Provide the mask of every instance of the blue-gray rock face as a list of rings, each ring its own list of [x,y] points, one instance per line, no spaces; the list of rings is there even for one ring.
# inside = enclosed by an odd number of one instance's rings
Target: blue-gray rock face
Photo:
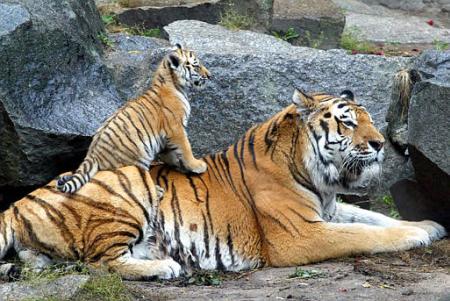
[[[429,51],[424,53],[415,61],[414,68],[420,72],[424,80],[418,83],[414,87],[409,109],[408,130],[408,140],[411,157],[417,181],[427,193],[430,203],[438,204],[442,211],[447,212],[447,225],[450,226],[450,190],[450,76],[450,52]]]
[[[19,186],[39,185],[50,179],[63,168],[61,162],[70,162],[79,157],[89,142],[87,138],[96,130],[99,124],[123,102],[116,91],[110,74],[101,59],[103,50],[97,36],[103,29],[103,25],[92,0],[85,1],[69,0],[3,0],[0,6],[0,163],[0,185]]]

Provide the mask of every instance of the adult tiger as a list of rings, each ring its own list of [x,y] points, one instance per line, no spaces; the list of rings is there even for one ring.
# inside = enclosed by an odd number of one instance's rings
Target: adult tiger
[[[84,160],[74,174],[62,176],[57,182],[57,188],[64,192],[73,193],[86,183],[100,170],[110,170],[129,165],[136,165],[147,170],[158,153],[162,151],[161,159],[165,162],[188,172],[201,173],[207,169],[206,164],[202,161],[194,158],[185,129],[190,113],[190,106],[186,92],[186,88],[193,87],[200,88],[210,76],[210,72],[202,65],[196,55],[191,51],[183,48],[177,43],[177,49],[166,55],[155,72],[151,87],[144,95],[127,103],[105,122],[95,135]]]
[[[148,258],[159,263],[166,262],[166,272],[161,277],[175,277],[194,268],[236,271],[261,266],[291,266],[354,254],[404,250],[427,244],[446,235],[445,229],[432,221],[412,222],[394,220],[381,214],[335,202],[336,193],[351,193],[367,186],[380,172],[384,139],[374,126],[370,116],[363,107],[356,104],[352,93],[347,91],[339,97],[322,94],[309,95],[297,90],[294,95],[294,103],[263,123],[252,128],[236,143],[223,152],[204,157],[209,170],[200,176],[183,174],[163,165],[154,167],[150,172],[156,183],[165,188],[165,192],[157,213],[151,212],[145,247],[136,248],[131,239],[129,257]],[[60,194],[49,186],[39,189],[12,207],[0,219],[0,256],[13,244],[33,249],[51,256],[59,255],[52,248],[72,250],[72,236],[66,234],[66,224],[89,211],[90,216],[108,221],[111,211],[96,209],[110,198],[113,206],[117,206],[119,214],[113,215],[119,224],[126,210],[125,204],[145,197],[145,190],[140,191],[141,183],[149,174],[133,177],[136,172],[133,168],[120,170],[120,176],[117,180],[114,172],[101,172],[75,195]],[[109,228],[104,235],[100,229],[94,234],[81,228],[80,237],[87,237],[95,241],[99,237],[113,243],[117,242],[120,247],[107,249],[111,257],[121,256],[122,239],[128,236],[115,233],[118,229]],[[47,234],[50,228],[58,230],[52,232],[58,239]],[[86,209],[76,207],[77,202],[86,204]],[[72,209],[53,209],[60,204]],[[88,262],[92,261],[91,257],[80,257]],[[23,222],[11,223],[15,219]]]

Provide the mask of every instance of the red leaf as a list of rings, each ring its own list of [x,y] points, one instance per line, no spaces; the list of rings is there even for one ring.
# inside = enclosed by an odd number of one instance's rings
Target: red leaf
[[[431,26],[435,25],[434,24],[434,23],[433,19],[429,19],[429,20],[425,22]]]
[[[380,50],[381,51],[377,51],[373,54],[377,55],[379,55],[383,56],[384,55],[384,51]]]
[[[356,50],[352,50],[351,54],[353,55],[358,54],[358,51]]]

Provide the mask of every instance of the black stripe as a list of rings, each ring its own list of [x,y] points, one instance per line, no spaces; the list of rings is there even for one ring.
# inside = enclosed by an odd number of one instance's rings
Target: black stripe
[[[139,167],[138,170],[140,176],[142,180],[142,182],[146,190],[148,202],[152,205],[153,205],[153,201],[151,193],[152,188],[150,187],[148,182],[146,181],[146,177],[147,173],[141,169]]]
[[[112,250],[113,248],[117,248],[117,247],[121,248],[126,247],[128,248],[128,244],[124,243],[115,243],[107,247],[109,248],[105,250],[98,254],[97,254],[89,260],[92,264],[93,263],[97,262],[102,259],[107,261],[111,261],[116,259],[119,257],[104,258],[107,252]],[[114,253],[116,253],[115,251]]]
[[[203,237],[206,253],[205,255],[207,259],[208,258],[210,257],[209,237],[209,235],[207,223],[204,213],[202,211],[203,225]]]
[[[323,220],[310,220],[305,218],[302,214],[290,207],[287,207],[289,210],[297,216],[301,218],[304,221],[308,223],[314,223],[323,222]],[[316,210],[314,209],[313,211],[319,216],[320,216]],[[303,205],[305,206],[309,208],[309,209],[313,209],[313,208],[308,206],[304,204]]]
[[[215,253],[216,265],[216,269],[220,271],[225,271],[225,267],[222,260],[221,256],[220,247],[220,242],[218,237],[216,237]]]
[[[62,236],[67,243],[72,253],[71,255],[79,259],[79,253],[77,249],[76,249],[74,236],[66,224],[65,216],[58,210],[51,205],[44,201],[44,200],[33,195],[27,195],[25,198],[32,202],[33,202],[40,206],[45,212],[47,217],[55,224],[57,229],[59,229]],[[54,216],[55,214],[58,218],[58,219]]]
[[[227,224],[227,244],[229,251],[229,253],[231,257],[231,264],[234,265],[235,261],[234,252],[233,241],[231,233],[231,225],[229,224]]]
[[[190,185],[193,191],[197,202],[201,203],[204,201],[200,199],[198,193],[197,188],[195,184],[191,175],[186,175],[188,179]]]
[[[116,170],[115,173],[118,174],[119,182],[121,186],[125,192],[134,202],[141,210],[145,217],[147,224],[150,224],[150,219],[149,214],[147,210],[143,205],[137,198],[130,189],[132,187],[131,183],[126,175],[120,170]]]
[[[258,167],[256,162],[256,158],[254,146],[255,132],[255,128],[254,128],[250,130],[250,135],[248,143],[248,146],[250,153],[251,154],[253,163],[257,171],[258,169]]]
[[[21,220],[25,228],[25,232],[28,236],[30,240],[33,244],[38,246],[39,249],[43,250],[47,253],[50,254],[54,254],[54,247],[43,242],[38,239],[35,232],[31,222],[24,216],[21,214],[16,206],[13,207],[13,212],[17,220]]]

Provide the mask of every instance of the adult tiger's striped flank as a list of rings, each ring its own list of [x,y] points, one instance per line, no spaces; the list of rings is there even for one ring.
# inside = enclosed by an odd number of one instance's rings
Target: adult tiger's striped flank
[[[192,87],[200,89],[211,76],[209,71],[203,66],[193,52],[183,48],[177,43],[177,49],[166,56],[160,64],[154,75],[151,87],[139,98],[129,101],[103,124],[94,136],[84,161],[72,175],[65,175],[58,179],[57,188],[63,192],[73,193],[86,183],[100,170],[110,170],[129,165],[136,165],[144,169],[149,169],[150,165],[157,155],[161,152],[160,159],[168,164],[186,172],[201,173],[207,169],[206,164],[202,161],[194,158],[188,138],[185,130],[190,113],[190,106],[187,95],[187,89]]]
[[[29,264],[33,268],[39,270],[52,263],[60,260],[67,261],[82,261],[96,268],[106,268],[118,273],[125,279],[136,280],[144,280],[153,277],[170,278],[179,273],[180,266],[173,260],[149,260],[145,253],[150,236],[154,229],[159,202],[163,192],[155,186],[149,174],[138,167],[130,166],[111,171],[101,171],[87,184],[74,194],[67,194],[56,190],[54,181],[28,195],[15,203],[6,211],[0,214],[0,259],[13,247],[21,260]],[[6,275],[9,270],[1,269]],[[10,264],[8,269],[14,269]]]

